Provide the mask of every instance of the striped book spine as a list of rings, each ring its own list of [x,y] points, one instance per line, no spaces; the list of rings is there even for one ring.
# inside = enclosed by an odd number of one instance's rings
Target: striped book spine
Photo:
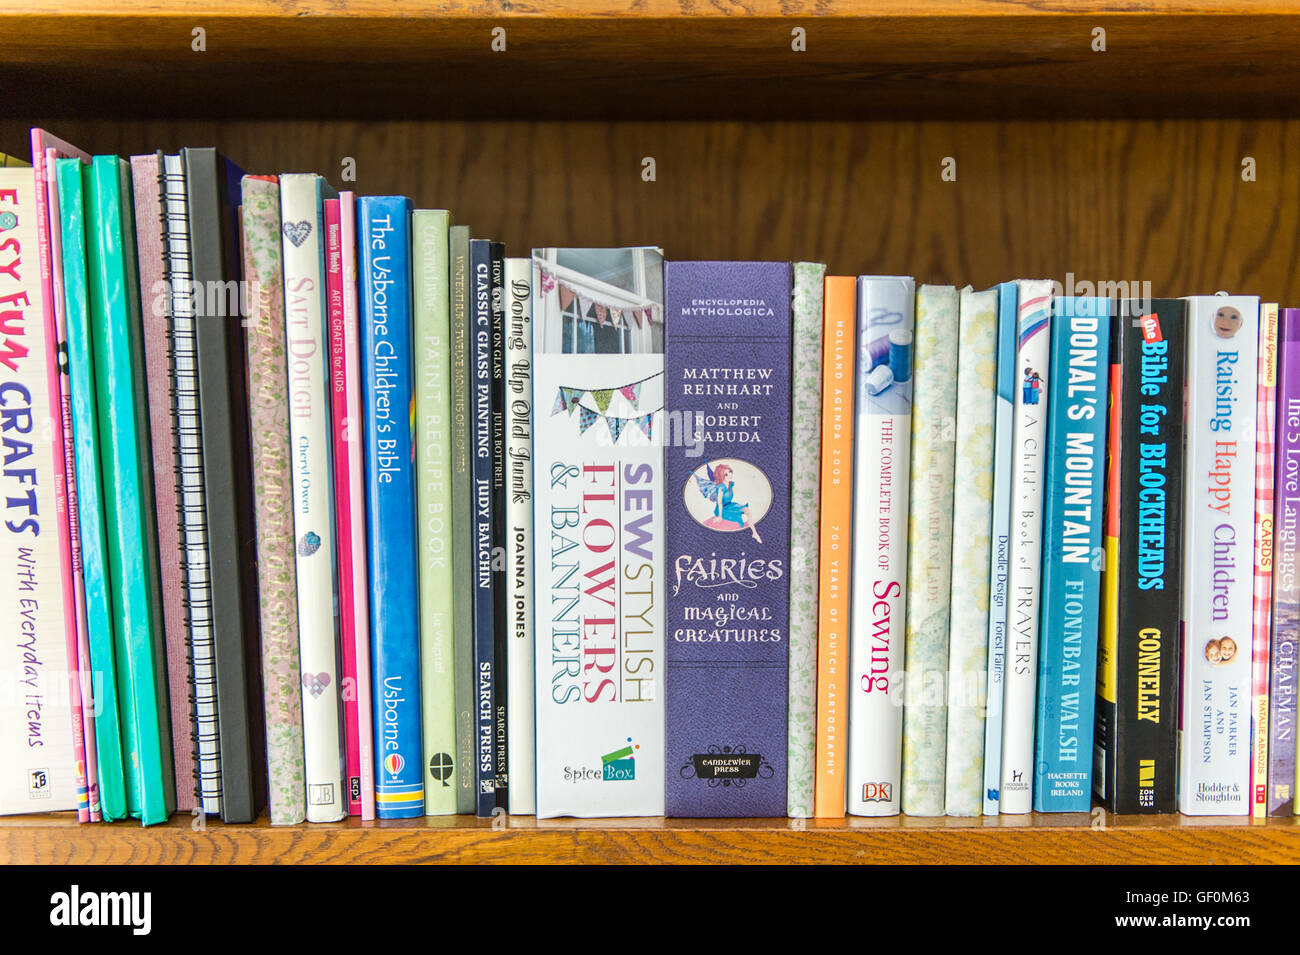
[[[1263,818],[1268,814],[1269,687],[1272,593],[1274,566],[1275,536],[1273,519],[1276,409],[1276,375],[1278,352],[1278,304],[1260,305],[1259,344],[1257,382],[1256,434],[1255,533],[1253,575],[1252,637],[1251,772],[1250,795],[1252,817]]]

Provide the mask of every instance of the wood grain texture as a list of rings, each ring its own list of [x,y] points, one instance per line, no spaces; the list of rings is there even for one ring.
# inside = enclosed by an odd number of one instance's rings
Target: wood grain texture
[[[126,823],[78,826],[74,817],[19,817],[0,821],[0,864],[253,864],[484,863],[561,864],[596,863],[722,863],[767,864],[836,863],[1261,864],[1300,862],[1300,827],[1294,819],[1272,819],[1260,825],[1241,819],[1111,817],[1104,825],[1086,815],[1007,817],[967,820],[897,818],[827,822],[784,820],[537,820],[515,817],[498,826],[468,817],[377,823],[349,822],[288,827],[211,825],[196,832],[186,817],[149,829]]]
[[[107,104],[117,115],[206,117],[663,119],[676,118],[996,118],[1227,116],[1300,116],[1300,92],[1291,63],[1300,42],[1300,16],[1282,4],[1251,0],[1194,3],[1068,2],[1061,0],[903,0],[869,4],[855,0],[645,0],[622,7],[604,0],[564,0],[556,4],[446,0],[427,13],[409,0],[236,1],[228,4],[122,0],[117,3],[0,3],[0,85],[21,91],[30,108],[48,116],[101,116]],[[491,30],[506,27],[506,52],[493,52]],[[791,51],[791,30],[806,30],[806,52]],[[1093,51],[1093,29],[1106,29],[1106,53]],[[205,30],[205,51],[191,49],[194,28]]]

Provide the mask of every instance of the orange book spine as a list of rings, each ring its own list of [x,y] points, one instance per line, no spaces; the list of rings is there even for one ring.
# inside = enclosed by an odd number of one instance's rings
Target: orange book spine
[[[848,733],[847,708],[848,694],[849,610],[851,551],[854,353],[856,283],[854,277],[826,277],[824,291],[823,379],[820,548],[817,695],[816,772],[813,813],[819,818],[844,817]]]

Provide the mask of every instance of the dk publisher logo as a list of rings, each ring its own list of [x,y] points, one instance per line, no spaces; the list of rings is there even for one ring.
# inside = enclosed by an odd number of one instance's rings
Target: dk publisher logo
[[[890,802],[893,797],[893,787],[891,782],[868,782],[863,785],[863,802]]]

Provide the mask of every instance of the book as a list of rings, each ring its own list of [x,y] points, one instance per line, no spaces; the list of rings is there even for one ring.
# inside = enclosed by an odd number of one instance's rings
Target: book
[[[178,500],[183,559],[185,625],[188,631],[190,726],[196,815],[221,813],[221,765],[211,590],[197,356],[195,292],[190,256],[189,220],[185,172],[180,155],[162,156],[164,278],[170,298],[171,384],[175,450],[179,463]]]
[[[856,424],[854,438],[850,646],[849,735],[847,810],[852,815],[885,816],[898,814],[901,807],[902,717],[907,581],[907,529],[913,377],[914,279],[896,276],[862,276],[857,279],[855,398]]]
[[[1253,575],[1252,638],[1251,765],[1250,788],[1251,815],[1263,819],[1268,813],[1269,682],[1274,540],[1274,462],[1276,415],[1276,376],[1278,337],[1278,306],[1274,303],[1260,305],[1257,371],[1255,516]]]
[[[63,585],[60,545],[53,524],[64,519],[56,504],[55,464],[60,452],[50,440],[58,411],[50,386],[50,342],[44,320],[44,287],[40,270],[37,196],[33,169],[20,166],[0,167],[0,304],[4,318],[0,325],[0,387],[7,396],[3,435],[6,443],[6,467],[0,474],[4,514],[0,524],[0,607],[17,630],[0,657],[0,768],[0,814],[76,810],[81,801],[76,768],[72,711],[68,705],[67,612],[70,593]]]
[[[948,639],[946,752],[944,760],[944,813],[955,816],[979,816],[983,808],[983,764],[989,624],[994,480],[995,422],[997,399],[998,289],[977,292],[967,287],[960,293],[954,468],[955,476],[951,522],[951,603]]]
[[[246,331],[248,398],[258,575],[258,595],[262,683],[266,731],[269,818],[272,825],[294,825],[307,819],[295,534],[289,393],[285,386],[286,350],[285,299],[279,181],[274,176],[244,176],[241,182],[241,226],[244,280],[248,283]]]
[[[494,590],[496,574],[493,568],[494,517],[492,512],[496,497],[493,486],[493,376],[492,242],[474,238],[469,245],[469,340],[471,351],[469,365],[470,438],[472,459],[471,482],[473,501],[472,554],[473,558],[475,731],[476,801],[475,812],[478,817],[490,817],[496,808],[497,762],[496,622],[497,612]]]
[[[1255,420],[1259,302],[1254,296],[1192,296],[1187,298],[1186,487],[1184,506],[1182,625],[1182,683],[1179,744],[1178,810],[1189,815],[1244,815],[1249,813],[1251,648],[1246,635],[1251,633],[1254,508]],[[1213,387],[1189,387],[1193,383],[1210,383]]]
[[[339,193],[338,256],[334,256],[332,237],[326,277],[331,289],[331,399],[333,418],[333,467],[338,579],[340,660],[342,668],[345,739],[345,777],[349,815],[358,815],[364,820],[375,819],[375,764],[365,517],[365,457],[360,352],[361,335],[358,298],[355,194],[346,191]]]
[[[222,821],[251,822],[262,811],[266,796],[265,731],[261,701],[255,537],[252,501],[246,354],[238,289],[240,274],[237,212],[241,171],[212,148],[182,149],[189,228],[189,250],[197,319],[194,323],[205,493],[204,498],[220,757]]]
[[[814,815],[818,818],[842,818],[845,813],[848,731],[850,593],[855,366],[856,279],[849,276],[826,276],[824,284],[821,432],[817,661],[816,666],[816,729]]]
[[[450,375],[449,214],[445,211],[415,210],[412,220],[413,246],[416,466],[419,561],[422,735],[426,769],[424,815],[447,815],[457,813],[455,688],[454,684],[453,565],[459,560],[454,550],[451,491]]]
[[[998,287],[996,398],[994,433],[993,504],[990,537],[989,600],[983,760],[983,815],[998,815],[1001,775],[1002,708],[1004,692],[1006,646],[1010,606],[1008,597],[1014,433],[1014,402],[1018,301],[1017,282],[1003,282]]]
[[[1174,812],[1177,732],[1178,656],[1182,586],[1183,416],[1187,303],[1177,299],[1116,301],[1111,335],[1105,549],[1095,712],[1093,789],[1109,812],[1126,813]]]
[[[449,237],[450,257],[449,265],[450,291],[451,473],[453,553],[465,556],[452,562],[453,599],[452,606],[454,648],[453,657],[456,715],[456,744],[457,814],[475,813],[477,783],[474,636],[474,563],[471,559],[474,537],[473,452],[471,437],[472,346],[469,288],[469,227],[452,226]]]
[[[337,312],[342,312],[341,241],[337,200],[320,177],[312,174],[285,174],[280,177],[281,236],[284,284],[285,391],[289,401],[294,552],[295,556],[307,822],[334,822],[349,814],[343,778],[344,750],[338,659],[340,655],[335,571],[336,554],[329,363],[331,309],[325,263],[332,233],[338,262],[334,269]]]
[[[1277,415],[1274,486],[1274,536],[1269,691],[1267,805],[1268,815],[1293,815],[1295,810],[1296,748],[1296,683],[1297,645],[1300,638],[1300,308],[1280,310],[1275,390]]]
[[[664,711],[664,445],[688,434],[664,435],[663,292],[662,252],[652,248],[594,249],[534,249],[532,290],[534,426],[534,515],[539,537],[534,585],[536,643],[537,816],[660,816],[665,806]]]
[[[1091,807],[1091,776],[1101,570],[1104,562],[1102,549],[1111,313],[1109,298],[1060,296],[1054,300],[1045,495],[1043,510],[1040,647],[1038,657],[1034,795],[1034,810],[1041,812],[1087,812]]]
[[[691,422],[690,443],[665,445],[667,602],[665,608],[666,814],[675,817],[783,816],[787,803],[786,757],[788,696],[791,432],[792,268],[786,262],[667,262],[664,266],[664,408],[668,418]]]
[[[194,691],[188,642],[185,569],[180,496],[182,477],[177,441],[177,422],[172,393],[172,294],[167,277],[166,223],[164,163],[159,153],[131,157],[134,220],[136,227],[136,250],[143,319],[145,364],[154,484],[154,500],[162,591],[163,623],[177,811],[191,813],[196,805]]]
[[[372,684],[375,696],[376,811],[378,818],[416,818],[424,814],[424,801],[419,629],[417,514],[414,468],[414,384],[411,279],[411,202],[402,196],[364,197],[357,200],[357,232],[360,251],[367,492],[367,551],[369,567]]]
[[[922,285],[917,292],[913,349],[913,373],[906,602],[902,798],[902,810],[911,815],[944,815],[948,646],[952,576],[953,507],[958,360],[959,292],[952,286]]]
[[[790,490],[791,556],[789,570],[789,640],[787,724],[787,817],[802,818],[813,816],[816,769],[817,683],[820,488],[822,451],[823,302],[826,265],[798,261],[792,265],[793,281],[792,303],[791,442],[805,457],[805,467],[792,468]]]
[[[104,517],[104,484],[100,464],[101,458],[91,330],[87,256],[85,240],[86,214],[81,159],[68,158],[55,161],[59,200],[64,302],[79,508],[78,526],[90,662],[82,671],[93,678],[84,682],[83,702],[87,714],[92,714],[96,759],[96,786],[101,819],[108,822],[127,817],[128,812],[114,646],[114,621],[110,597]]]
[[[1018,289],[1016,381],[1011,507],[1012,519],[1008,575],[1008,621],[1004,668],[1003,723],[998,811],[1015,814],[1031,812],[1033,775],[1035,688],[1042,593],[1041,580],[1042,510],[1047,429],[1051,320],[1051,282],[1044,280],[1019,280]]]
[[[509,638],[505,562],[498,555],[505,555],[507,547],[507,515],[505,425],[505,251],[503,242],[491,242],[490,248],[491,450],[491,507],[493,674],[493,753],[494,795],[497,808],[507,812],[509,803],[508,678]]]
[[[527,258],[508,258],[505,263],[506,317],[505,355],[507,480],[509,505],[506,561],[509,634],[507,672],[515,676],[507,681],[508,701],[508,811],[512,814],[533,814],[536,810],[535,722],[534,637],[535,624],[533,598],[534,548],[532,445],[532,265]]]
[[[115,655],[123,729],[123,754],[127,769],[127,811],[147,825],[163,822],[175,808],[174,779],[164,657],[160,581],[156,544],[141,319],[134,256],[129,253],[134,234],[128,164],[115,156],[97,156],[83,172],[87,198],[92,347],[95,357],[96,395],[101,439],[101,473],[113,475],[105,484],[105,515],[110,595],[117,621]]]

